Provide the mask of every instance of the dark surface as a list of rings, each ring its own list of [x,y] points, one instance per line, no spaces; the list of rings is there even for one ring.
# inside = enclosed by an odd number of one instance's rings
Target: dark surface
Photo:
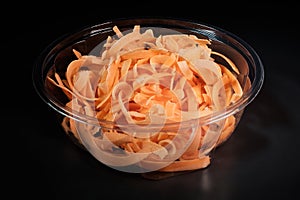
[[[5,159],[4,164],[5,189],[11,197],[15,195],[24,199],[105,199],[166,199],[220,199],[224,200],[247,199],[300,199],[297,185],[300,177],[299,150],[299,104],[300,100],[299,57],[299,32],[293,27],[299,24],[296,20],[298,11],[296,6],[291,4],[275,4],[241,5],[233,8],[229,6],[221,12],[213,10],[213,6],[206,6],[203,10],[192,5],[169,10],[156,4],[150,7],[132,8],[124,9],[120,6],[121,12],[106,9],[106,14],[102,12],[104,7],[73,5],[73,9],[50,6],[41,4],[17,13],[13,21],[7,21],[2,25],[9,31],[3,31],[4,37],[2,48],[5,53],[3,70],[8,73],[2,75],[4,81],[3,106],[5,111],[2,135],[10,138],[1,140],[6,148],[2,151]],[[211,165],[205,169],[156,181],[146,179],[137,174],[129,174],[117,171],[105,166],[70,141],[55,122],[54,113],[39,97],[34,90],[31,77],[31,71],[36,58],[43,49],[58,37],[87,25],[113,18],[151,15],[190,19],[218,26],[238,35],[253,47],[261,57],[265,68],[265,79],[263,87],[256,99],[248,106],[233,136],[222,146],[213,152]]]

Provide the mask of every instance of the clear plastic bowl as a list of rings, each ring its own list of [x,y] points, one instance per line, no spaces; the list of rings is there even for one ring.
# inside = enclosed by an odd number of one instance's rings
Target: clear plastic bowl
[[[118,19],[86,27],[78,31],[64,35],[49,45],[39,56],[33,70],[33,81],[36,91],[45,103],[57,112],[58,120],[66,134],[77,144],[90,153],[103,164],[120,171],[134,173],[141,173],[155,171],[169,172],[201,169],[209,166],[211,150],[224,143],[233,133],[247,105],[255,99],[262,86],[264,78],[263,64],[254,49],[239,37],[221,28],[206,24],[185,20],[173,19],[146,18],[142,19]],[[198,38],[210,41],[209,47],[213,52],[217,52],[225,56],[233,62],[238,69],[239,73],[235,73],[226,60],[216,54],[211,55],[215,62],[222,64],[235,75],[242,89],[242,96],[231,104],[214,109],[209,114],[198,117],[184,118],[189,120],[170,122],[165,121],[163,117],[153,114],[151,123],[140,125],[131,120],[131,124],[124,120],[105,120],[96,116],[96,102],[83,103],[83,97],[78,104],[78,97],[68,97],[61,87],[59,87],[55,74],[59,75],[63,80],[66,76],[66,72],[70,63],[77,59],[73,51],[74,48],[83,55],[101,56],[103,45],[109,37],[117,37],[113,28],[117,26],[123,36],[133,31],[135,24],[140,26],[140,33],[149,29],[153,30],[155,36],[175,34],[180,35],[193,35]],[[108,112],[121,98],[116,98],[110,102],[111,107],[99,108]],[[124,96],[133,94],[132,88],[125,89],[120,92]],[[86,104],[90,105],[89,115],[85,109]],[[188,108],[185,116],[193,115]],[[92,70],[82,65],[82,71]],[[97,69],[97,60],[92,64]],[[92,86],[96,90],[98,82]],[[195,97],[189,97],[184,100],[191,98],[195,101]],[[155,110],[159,112],[159,105]],[[143,78],[138,77],[142,83]],[[99,69],[96,74],[101,74]],[[56,84],[49,79],[55,80]],[[169,84],[164,87],[171,87]],[[102,78],[99,75],[98,80]],[[215,85],[207,85],[212,87]]]

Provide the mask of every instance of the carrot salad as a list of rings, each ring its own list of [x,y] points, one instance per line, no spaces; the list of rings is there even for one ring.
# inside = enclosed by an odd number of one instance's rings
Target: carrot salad
[[[108,36],[99,55],[83,55],[78,50],[72,49],[76,59],[70,62],[64,75],[56,73],[52,77],[48,76],[48,80],[53,84],[61,88],[69,100],[66,106],[86,115],[102,120],[106,120],[120,125],[128,124],[129,129],[98,128],[90,127],[88,131],[94,135],[98,148],[106,152],[107,158],[103,155],[105,164],[117,166],[124,166],[141,162],[150,163],[154,159],[163,159],[171,155],[177,155],[168,164],[157,169],[159,171],[171,172],[200,169],[206,167],[211,163],[208,155],[199,154],[199,150],[203,147],[203,141],[210,128],[209,124],[199,126],[193,135],[193,140],[188,142],[189,138],[192,134],[192,130],[176,131],[164,130],[164,125],[197,119],[223,109],[239,100],[243,94],[243,90],[236,77],[240,72],[233,62],[221,53],[216,52],[209,48],[211,41],[207,39],[200,39],[194,35],[180,34],[170,34],[155,36],[153,30],[149,28],[142,32],[140,25],[135,25],[131,32],[125,34],[116,26],[112,27],[116,37]],[[225,119],[215,144],[217,146],[224,142],[231,135],[236,123],[236,117],[232,115]],[[62,124],[65,130],[72,133],[80,140],[75,120],[65,117]],[[136,125],[137,129],[143,126],[147,127],[153,124],[162,124],[161,129],[147,134],[143,131],[132,131],[132,125]],[[124,151],[121,153],[129,156],[117,162],[118,156],[114,154],[113,145]],[[212,55],[219,56],[226,62],[226,66],[216,62]],[[179,149],[186,144],[189,144],[183,151]],[[115,156],[117,160],[111,159]],[[110,146],[106,141],[110,141]]]

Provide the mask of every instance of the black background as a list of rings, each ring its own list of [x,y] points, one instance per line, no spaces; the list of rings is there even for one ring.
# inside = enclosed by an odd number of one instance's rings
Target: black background
[[[298,185],[300,176],[299,169],[299,101],[300,86],[299,75],[299,37],[297,16],[299,12],[296,5],[288,2],[272,3],[256,3],[252,1],[243,1],[232,4],[228,2],[194,2],[190,1],[172,2],[149,1],[132,3],[128,2],[78,2],[41,2],[30,5],[26,3],[17,3],[3,8],[8,14],[1,14],[2,22],[2,70],[2,105],[5,112],[2,118],[3,129],[2,134],[3,174],[4,191],[11,197],[38,199],[102,199],[106,198],[121,199],[211,199],[299,199]],[[265,69],[265,80],[262,89],[257,97],[247,108],[234,134],[225,144],[213,152],[211,165],[205,169],[172,177],[157,181],[145,179],[139,174],[129,174],[111,169],[105,166],[70,141],[55,121],[53,111],[37,96],[32,83],[32,68],[39,53],[58,37],[86,26],[116,18],[139,17],[143,16],[164,17],[187,19],[208,23],[220,27],[237,35],[253,47],[261,58]]]

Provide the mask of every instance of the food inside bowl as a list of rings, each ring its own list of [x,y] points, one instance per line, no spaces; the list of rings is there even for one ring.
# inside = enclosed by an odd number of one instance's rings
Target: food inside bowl
[[[100,49],[96,49],[96,53],[83,55],[78,49],[72,49],[76,59],[70,62],[65,73],[56,72],[47,77],[47,81],[60,88],[64,93],[68,100],[65,106],[78,113],[103,121],[113,122],[104,127],[85,124],[80,124],[75,120],[69,117],[65,117],[62,124],[67,133],[71,133],[89,149],[95,147],[99,150],[92,150],[94,155],[98,154],[102,162],[112,167],[127,166],[137,164],[149,170],[155,170],[165,172],[172,172],[201,169],[207,167],[210,163],[209,150],[221,144],[229,138],[235,128],[237,121],[234,115],[230,115],[220,121],[209,124],[202,124],[198,119],[208,116],[225,109],[240,99],[243,94],[243,89],[237,78],[239,70],[231,60],[221,53],[214,51],[210,48],[211,41],[191,34],[161,34],[156,37],[151,27],[142,32],[140,25],[135,25],[130,33],[121,32],[117,26],[112,27],[116,36],[109,36]],[[181,129],[181,124],[185,122],[191,122],[191,128],[185,125]],[[211,55],[223,59],[223,63],[217,62]],[[167,128],[172,125],[172,129]]]

